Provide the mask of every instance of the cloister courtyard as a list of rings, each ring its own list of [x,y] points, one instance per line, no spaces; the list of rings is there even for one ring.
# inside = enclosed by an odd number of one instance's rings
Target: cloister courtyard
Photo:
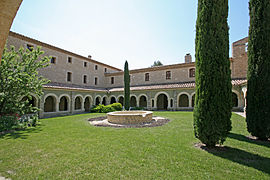
[[[160,127],[142,128],[123,128],[101,127],[92,126],[88,121],[89,118],[104,116],[105,114],[88,113],[77,115],[43,119],[41,120],[41,124],[34,128],[27,128],[26,130],[11,132],[0,136],[0,172],[1,176],[8,177],[12,179],[270,179],[270,159],[269,142],[257,141],[248,138],[249,134],[246,130],[246,123],[244,118],[234,113],[232,116],[232,122],[233,128],[224,144],[224,148],[211,150],[212,149],[199,149],[196,145],[199,141],[194,137],[193,128],[192,112],[172,112],[164,111],[162,112],[154,112],[154,116],[161,116],[170,119],[170,122]]]

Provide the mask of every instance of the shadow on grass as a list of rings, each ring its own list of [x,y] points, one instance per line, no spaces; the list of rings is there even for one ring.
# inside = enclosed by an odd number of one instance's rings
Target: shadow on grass
[[[243,165],[254,168],[265,173],[270,174],[270,158],[265,157],[242,150],[235,148],[224,146],[226,147],[218,147],[214,148],[200,147],[209,153],[213,154],[214,155]]]
[[[36,133],[40,133],[38,132],[42,131],[42,126],[44,125],[39,125],[35,127],[25,128],[27,129],[12,130],[2,134],[0,134],[0,138],[5,139],[3,138],[8,139],[16,139],[20,138],[21,139],[25,139],[31,134]]]
[[[258,145],[264,146],[270,148],[270,142],[268,141],[264,141],[251,139],[245,136],[240,134],[231,133],[227,136],[230,138],[235,139],[237,140],[246,142]]]

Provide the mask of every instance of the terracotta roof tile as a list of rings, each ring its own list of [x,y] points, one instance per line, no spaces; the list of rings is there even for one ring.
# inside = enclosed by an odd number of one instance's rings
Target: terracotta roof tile
[[[110,88],[112,89],[98,88],[89,86],[85,86],[72,84],[68,84],[52,82],[43,86],[46,88],[62,89],[75,90],[95,91],[104,92],[108,91],[113,92],[125,91],[123,87]],[[193,81],[191,82],[182,82],[171,84],[162,84],[152,85],[136,86],[130,87],[131,92],[132,91],[141,90],[150,90],[167,89],[186,88],[195,88],[195,82]],[[247,83],[247,80],[245,79],[233,79],[232,81],[232,85],[235,86],[241,85]]]

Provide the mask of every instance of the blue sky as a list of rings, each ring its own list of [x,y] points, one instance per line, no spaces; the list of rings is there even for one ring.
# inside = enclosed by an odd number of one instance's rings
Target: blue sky
[[[130,69],[142,68],[151,66],[155,60],[159,60],[164,64],[175,64],[184,62],[184,57],[186,53],[191,53],[194,62],[195,42],[195,28],[197,12],[197,0],[45,0],[24,0],[14,20],[11,30],[24,35],[84,56],[92,55],[92,58],[101,62],[123,69],[125,60],[128,60]],[[229,16],[228,21],[230,28],[230,44],[235,41],[247,36],[249,23],[248,6],[248,0],[229,0]]]

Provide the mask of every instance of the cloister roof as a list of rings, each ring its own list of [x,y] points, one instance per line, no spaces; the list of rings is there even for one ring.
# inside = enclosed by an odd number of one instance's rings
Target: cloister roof
[[[109,92],[119,92],[124,91],[124,88],[122,87],[110,88],[111,89],[102,88],[98,88],[87,86],[78,85],[72,84],[68,84],[51,82],[45,85],[44,84],[44,88],[57,89],[73,90],[84,91],[90,91]],[[132,91],[147,90],[169,89],[186,88],[195,88],[195,82],[193,81],[189,82],[183,82],[167,84],[158,84],[148,85],[134,86],[130,87],[131,92]],[[233,79],[232,81],[232,85],[235,86],[239,86],[247,83],[247,80],[245,79]]]

